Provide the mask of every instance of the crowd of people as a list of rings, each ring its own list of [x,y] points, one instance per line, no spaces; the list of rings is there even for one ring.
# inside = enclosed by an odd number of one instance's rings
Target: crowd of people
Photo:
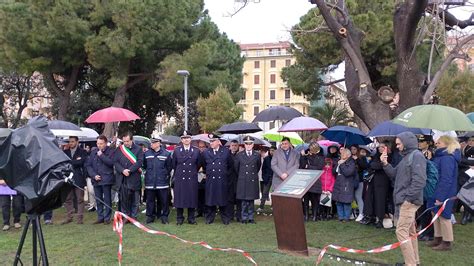
[[[421,229],[429,224],[432,215],[444,200],[454,196],[460,188],[469,178],[465,171],[474,166],[474,138],[463,139],[460,144],[456,138],[443,136],[433,141],[430,136],[421,136],[417,139],[412,133],[403,133],[395,138],[378,140],[377,147],[359,146],[341,147],[337,143],[324,148],[314,139],[307,148],[295,149],[288,138],[283,138],[278,148],[261,147],[257,150],[252,137],[246,135],[240,144],[236,139],[224,144],[218,135],[208,134],[209,142],[200,141],[194,146],[190,134],[183,132],[180,145],[171,148],[164,145],[159,137],[152,139],[149,147],[136,145],[130,133],[123,135],[121,144],[111,143],[102,135],[97,138],[96,147],[89,149],[80,148],[78,137],[71,136],[63,152],[70,157],[74,172],[75,185],[65,201],[66,219],[61,224],[76,222],[82,225],[85,207],[83,188],[88,188],[89,209],[97,211],[97,219],[94,224],[110,224],[114,198],[120,211],[137,220],[141,201],[145,204],[146,224],[159,220],[164,224],[169,224],[170,206],[176,208],[176,224],[196,224],[196,217],[203,216],[206,224],[213,224],[218,212],[223,224],[227,225],[232,221],[255,224],[255,212],[265,212],[270,198],[270,193],[298,169],[322,170],[321,176],[302,198],[304,221],[322,221],[336,219],[344,223],[352,220],[365,225],[373,225],[377,228],[389,228],[396,223],[398,240],[404,240],[416,233],[416,225]],[[472,210],[460,202],[449,201],[441,216],[434,225],[434,229],[428,230],[420,238],[435,250],[451,250],[453,239],[453,213],[463,208],[461,224],[472,222]],[[13,223],[15,228],[21,228],[20,219],[23,198],[14,191],[8,191],[5,182],[0,179],[2,210],[4,223],[3,230],[10,230],[10,209],[13,208]],[[401,245],[406,262],[419,262],[417,240],[408,245]],[[436,167],[438,180],[431,196],[422,195],[427,183],[431,182],[428,170],[432,164]],[[52,223],[52,211],[44,214],[45,224]],[[254,211],[254,202],[259,198],[260,202],[258,209]]]

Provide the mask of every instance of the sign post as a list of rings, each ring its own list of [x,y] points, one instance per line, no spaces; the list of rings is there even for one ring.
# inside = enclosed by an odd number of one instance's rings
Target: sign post
[[[299,255],[308,256],[308,250],[305,229],[302,204],[301,199],[313,184],[318,180],[322,173],[322,170],[313,170],[299,169],[292,175],[287,178],[272,194],[273,213],[277,238],[278,248],[283,251]]]

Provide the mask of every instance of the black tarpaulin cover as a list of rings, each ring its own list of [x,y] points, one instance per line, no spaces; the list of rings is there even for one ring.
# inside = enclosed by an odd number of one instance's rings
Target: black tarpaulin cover
[[[472,176],[462,187],[457,196],[457,197],[467,205],[468,205],[471,210],[474,210],[474,176]]]
[[[6,181],[7,185],[24,195],[27,199],[26,208],[26,212],[39,214],[45,211],[60,207],[64,201],[71,188],[71,186],[65,182],[65,177],[68,176],[72,169],[69,163],[70,160],[58,146],[54,135],[49,131],[47,120],[43,117],[35,117],[29,121],[27,125],[21,128],[14,130],[4,141],[0,146],[0,177]]]

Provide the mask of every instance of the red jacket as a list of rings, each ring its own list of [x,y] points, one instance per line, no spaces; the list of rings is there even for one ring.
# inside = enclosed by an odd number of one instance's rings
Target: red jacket
[[[335,177],[334,177],[332,169],[333,169],[332,160],[328,159],[330,160],[326,160],[326,163],[323,169],[323,172],[320,178],[322,186],[322,191],[328,191],[332,192],[335,182]]]

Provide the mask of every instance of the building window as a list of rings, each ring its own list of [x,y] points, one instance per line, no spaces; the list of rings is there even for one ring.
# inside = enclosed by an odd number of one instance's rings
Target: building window
[[[274,90],[270,90],[270,100],[275,100],[276,98],[276,91]]]
[[[277,56],[275,55],[280,55],[281,54],[280,49],[270,49],[270,50],[269,54],[272,55]]]
[[[275,128],[275,121],[271,121],[269,124],[269,128],[271,129]]]
[[[241,100],[246,100],[246,91],[244,88]]]
[[[285,66],[287,67],[291,65],[291,60],[290,59],[286,59],[285,62]]]
[[[291,93],[290,89],[285,89],[285,99],[290,99],[291,95]]]
[[[254,106],[254,116],[256,116],[259,112],[259,106]]]
[[[259,79],[259,75],[254,75],[254,84],[260,84]]]
[[[259,92],[260,91],[256,90],[254,92],[254,100],[259,100]]]
[[[260,50],[257,50],[255,53],[256,56],[262,56],[263,54],[264,53]]]
[[[254,61],[254,67],[255,69],[259,69],[260,67],[260,61]]]
[[[270,77],[270,82],[271,84],[275,84],[276,82],[276,75],[275,74],[271,74]]]
[[[275,68],[276,66],[276,60],[271,60],[270,62],[270,66],[271,68]]]

